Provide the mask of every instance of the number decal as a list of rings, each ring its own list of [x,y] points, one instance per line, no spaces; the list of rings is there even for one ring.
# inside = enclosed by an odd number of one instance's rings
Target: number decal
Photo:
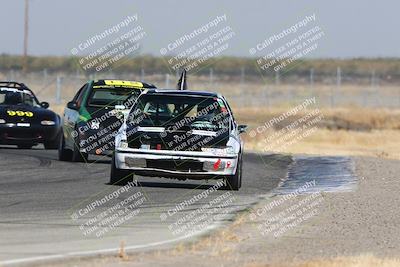
[[[107,85],[111,85],[125,87],[135,87],[142,88],[143,86],[144,85],[140,82],[130,81],[112,80],[104,80],[104,83]]]
[[[33,112],[27,111],[14,111],[8,110],[7,112],[9,116],[20,116],[20,117],[24,116],[29,117],[33,117]]]

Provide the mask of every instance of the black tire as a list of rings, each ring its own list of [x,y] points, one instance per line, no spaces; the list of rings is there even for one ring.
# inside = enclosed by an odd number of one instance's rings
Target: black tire
[[[59,140],[60,144],[58,146],[58,157],[60,161],[71,161],[72,159],[72,151],[68,149],[65,148],[65,143],[64,136],[61,132],[61,136]]]
[[[34,146],[31,144],[19,144],[21,145],[17,145],[18,149],[30,149]]]
[[[131,172],[124,170],[118,169],[115,164],[115,159],[114,155],[113,155],[111,163],[111,167],[110,178],[109,184],[114,185],[124,185],[128,183],[129,181],[133,181],[133,176],[134,176],[133,172]]]
[[[61,130],[54,139],[55,140],[51,140],[44,142],[44,146],[46,150],[57,149],[59,148],[61,135],[62,135],[62,134]]]
[[[75,139],[74,147],[72,153],[72,162],[87,162],[88,158],[88,154],[80,151],[79,139]]]
[[[237,191],[240,189],[242,181],[242,154],[240,151],[239,156],[238,165],[236,169],[236,173],[234,175],[228,176],[226,178],[226,183],[227,181],[226,188],[228,190],[232,190]]]

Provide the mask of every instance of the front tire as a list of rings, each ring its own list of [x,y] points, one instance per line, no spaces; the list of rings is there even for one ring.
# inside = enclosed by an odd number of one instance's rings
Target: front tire
[[[88,154],[80,151],[80,148],[79,139],[75,139],[74,147],[72,153],[72,161],[75,162],[87,162],[88,158]]]
[[[72,151],[68,149],[65,148],[65,142],[64,135],[65,134],[61,133],[61,136],[59,140],[60,144],[58,146],[58,157],[60,161],[71,161],[72,159]]]
[[[114,185],[123,185],[133,180],[133,173],[130,173],[127,171],[120,169],[117,168],[115,162],[115,155],[113,155],[111,165],[110,179],[109,184]]]
[[[240,189],[242,181],[242,153],[240,153],[235,174],[230,176],[227,176],[226,179],[226,189],[228,190],[232,190],[237,191]]]
[[[61,135],[62,135],[62,134],[61,130],[57,135],[55,139],[54,140],[50,140],[46,142],[44,142],[44,146],[46,150],[57,149],[59,148]]]

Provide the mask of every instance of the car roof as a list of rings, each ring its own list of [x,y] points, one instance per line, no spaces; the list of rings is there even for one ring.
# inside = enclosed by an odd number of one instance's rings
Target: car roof
[[[200,91],[185,90],[165,89],[151,89],[146,92],[146,94],[151,95],[172,95],[191,96],[211,97],[220,97],[220,95],[219,94],[214,92]]]
[[[113,85],[118,87],[119,86],[123,86],[135,88],[141,88],[145,89],[150,88],[156,88],[156,86],[150,83],[148,83],[140,81],[125,80],[107,79],[102,79],[98,80],[94,80],[93,82],[93,86],[101,86],[106,85],[113,86]]]

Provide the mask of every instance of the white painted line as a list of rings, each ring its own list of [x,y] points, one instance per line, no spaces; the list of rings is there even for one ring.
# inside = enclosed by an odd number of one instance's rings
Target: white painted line
[[[71,252],[62,254],[58,254],[46,256],[41,256],[10,260],[0,261],[0,266],[7,266],[24,263],[30,263],[38,261],[42,261],[60,259],[65,259],[76,256],[87,256],[101,254],[108,254],[114,252],[118,252],[120,248],[110,248],[108,249],[104,249],[88,251],[78,252]],[[124,248],[126,251],[153,247],[172,243],[199,236],[205,233],[218,227],[222,223],[218,223],[206,228],[199,232],[193,235],[187,236],[183,236],[178,238],[162,241],[139,245],[128,246]]]

